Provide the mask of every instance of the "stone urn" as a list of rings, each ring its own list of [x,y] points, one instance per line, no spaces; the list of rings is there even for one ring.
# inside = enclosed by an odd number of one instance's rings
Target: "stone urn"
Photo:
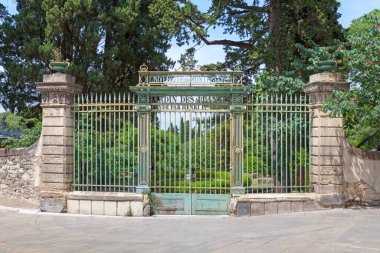
[[[317,67],[317,69],[321,72],[330,72],[331,70],[336,69],[337,66],[336,61],[332,60],[322,60],[324,61],[320,61],[316,63]]]
[[[49,65],[54,72],[66,73],[67,70],[70,65],[70,64],[67,60],[65,61],[51,61]]]

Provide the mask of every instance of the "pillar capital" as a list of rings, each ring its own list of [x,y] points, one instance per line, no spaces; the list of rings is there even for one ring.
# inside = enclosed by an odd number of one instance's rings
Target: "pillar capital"
[[[77,94],[81,92],[82,86],[75,83],[75,77],[66,74],[58,73],[48,74],[43,76],[43,82],[36,83],[36,88],[41,94],[41,107],[57,107],[57,105],[72,105],[72,97]]]
[[[321,105],[327,100],[331,98],[334,91],[336,90],[345,91],[349,90],[350,83],[342,80],[342,75],[339,73],[322,72],[324,73],[318,73],[310,76],[310,82],[304,86],[304,92],[310,95],[311,100],[311,104],[316,105]]]

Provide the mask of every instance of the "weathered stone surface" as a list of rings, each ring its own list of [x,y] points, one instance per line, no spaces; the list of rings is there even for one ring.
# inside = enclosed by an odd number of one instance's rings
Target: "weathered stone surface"
[[[0,198],[10,198],[27,202],[38,202],[40,199],[40,182],[41,150],[39,142],[27,148],[9,149],[10,150],[0,149]]]
[[[278,203],[276,202],[266,202],[265,205],[265,214],[277,214],[278,212]]]
[[[326,137],[323,136],[319,137],[312,137],[311,140],[312,149],[315,147],[341,147],[342,145],[343,139],[340,137]]]
[[[49,74],[43,75],[43,82],[46,83],[64,83],[75,84],[75,78],[74,76],[61,73],[56,73],[52,74]]]
[[[291,211],[291,206],[290,201],[281,201],[283,202],[278,202],[278,212],[279,214],[284,213],[290,213]]]
[[[344,195],[340,194],[322,194],[318,195],[316,200],[318,204],[322,205],[324,207],[340,207],[344,206],[345,200],[345,199]]]
[[[336,147],[326,146],[325,147],[317,146],[318,147],[313,147],[311,151],[311,155],[316,156],[320,155],[323,156],[342,156],[343,152],[342,148],[337,146]]]
[[[67,200],[67,212],[73,214],[79,214],[80,212],[79,200]]]
[[[321,175],[343,175],[343,166],[317,166],[317,165],[313,167],[313,169],[312,173],[318,174]]]
[[[98,215],[104,215],[104,201],[91,201],[91,214]]]
[[[343,122],[342,118],[313,118],[313,127],[333,127],[331,128],[343,127]]]
[[[73,115],[72,111],[71,106],[66,106],[62,105],[62,107],[47,108],[43,108],[43,117],[47,116],[48,117],[68,117],[72,118],[73,116]]]
[[[117,216],[127,216],[129,214],[130,208],[131,206],[129,201],[118,201],[117,204]],[[134,214],[135,213],[131,213],[132,217]]]
[[[300,202],[296,201],[298,202],[291,202],[291,211],[294,212],[302,212],[304,211],[303,204],[305,202]]]
[[[314,211],[320,209],[316,203],[314,202],[316,201],[308,201],[304,202],[304,211]]]
[[[69,127],[73,127],[73,118],[69,117],[57,116],[59,117],[51,117],[47,116],[43,118],[42,125],[48,127],[60,127],[64,126]]]
[[[65,136],[72,137],[73,135],[73,127],[55,126],[56,127],[44,126],[42,129],[42,135],[45,136]]]
[[[66,174],[58,173],[43,173],[42,178],[44,182],[64,183],[69,183],[73,181],[73,176],[72,174],[64,173]]]
[[[310,84],[308,85],[312,85],[315,83],[322,83],[320,84],[329,83],[340,83],[342,79],[342,75],[339,73],[324,72],[320,73],[317,73],[310,76]],[[329,85],[328,88],[331,88]],[[305,91],[308,92],[308,90]],[[332,89],[331,90],[332,92]]]
[[[43,155],[42,158],[43,164],[64,164],[73,165],[73,155],[68,155],[63,154],[59,155]]]
[[[236,207],[236,215],[239,216],[250,216],[251,214],[251,203],[247,202],[237,202]]]
[[[73,172],[73,165],[59,164],[44,164],[44,173],[65,173],[72,174]]]
[[[92,209],[91,202],[92,201],[86,200],[80,200],[80,204],[79,202],[80,208],[80,214],[91,214]]]
[[[143,216],[146,217],[150,216],[150,205],[147,205],[144,207]]]
[[[320,194],[342,194],[343,192],[343,185],[314,185],[314,189],[315,193]]]
[[[43,149],[43,154],[48,155],[60,155],[62,154],[73,155],[73,147],[67,146],[44,146]]]
[[[117,202],[115,201],[104,201],[104,213],[105,215],[109,215],[116,216],[117,214]]]
[[[65,202],[65,201],[53,199],[44,199],[41,201],[40,210],[43,212],[61,213],[64,211],[66,203]]]
[[[71,137],[58,136],[54,136],[54,137],[47,138],[43,138],[42,142],[44,146],[50,146],[48,147],[55,146],[72,146],[73,144],[73,138]]]
[[[84,200],[103,201],[132,201],[143,202],[143,194],[130,193],[118,192],[89,192],[73,191],[75,192],[70,192],[67,196],[68,199]]]
[[[144,209],[142,200],[141,202],[132,201],[131,200],[130,205],[133,215],[134,216],[140,217],[143,216],[143,211]]]
[[[312,174],[311,177],[311,182],[316,182],[321,185],[329,185],[333,184],[335,185],[342,184],[343,182],[343,175],[316,175]]]
[[[251,215],[264,215],[265,213],[265,203],[255,202],[254,201],[251,205]]]
[[[343,128],[339,127],[333,128],[334,127],[325,128],[317,127],[313,127],[311,132],[311,136],[314,137],[320,137],[324,138],[329,137],[343,137],[344,135],[344,133]],[[325,143],[322,140],[321,144]]]
[[[342,156],[311,156],[311,164],[314,165],[332,166],[342,166],[343,164],[343,160]]]

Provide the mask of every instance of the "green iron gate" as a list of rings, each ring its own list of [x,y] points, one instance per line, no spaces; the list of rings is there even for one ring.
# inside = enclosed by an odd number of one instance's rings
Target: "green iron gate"
[[[139,85],[130,88],[134,94],[81,95],[76,98],[74,109],[75,134],[74,145],[74,189],[79,191],[152,192],[159,198],[158,214],[227,214],[231,194],[308,192],[313,190],[310,187],[310,141],[310,110],[307,96],[300,94],[291,96],[246,94],[246,87],[241,85],[241,71],[223,72],[163,72],[151,71],[141,68]]]
[[[159,199],[159,205],[156,212],[160,214],[227,214],[231,193],[243,193],[242,170],[242,136],[243,94],[246,89],[242,84],[242,71],[222,72],[203,72],[199,71],[181,72],[148,71],[144,66],[139,73],[139,84],[131,89],[138,94],[137,111],[139,115],[139,161],[140,171],[147,171],[138,182],[146,183],[138,185],[138,192],[149,188]]]
[[[152,149],[151,158],[150,188],[161,198],[161,205],[157,211],[161,213],[205,214],[212,213],[226,214],[230,197],[230,156],[229,152],[230,138],[230,98],[221,96],[163,96],[159,97],[153,97],[151,103],[151,145]]]

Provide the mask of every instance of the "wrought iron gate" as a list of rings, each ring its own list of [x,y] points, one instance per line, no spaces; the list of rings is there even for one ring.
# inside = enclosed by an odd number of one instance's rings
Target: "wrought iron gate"
[[[310,192],[310,165],[310,110],[307,96],[300,94],[291,96],[281,95],[260,95],[247,92],[247,87],[241,85],[241,71],[223,72],[163,72],[151,71],[141,68],[139,85],[130,88],[135,94],[93,95],[82,95],[76,98],[74,109],[75,126],[74,151],[74,189],[82,191],[122,191],[141,193],[151,191],[161,199],[158,213],[188,214],[226,214],[231,194],[262,193]]]

